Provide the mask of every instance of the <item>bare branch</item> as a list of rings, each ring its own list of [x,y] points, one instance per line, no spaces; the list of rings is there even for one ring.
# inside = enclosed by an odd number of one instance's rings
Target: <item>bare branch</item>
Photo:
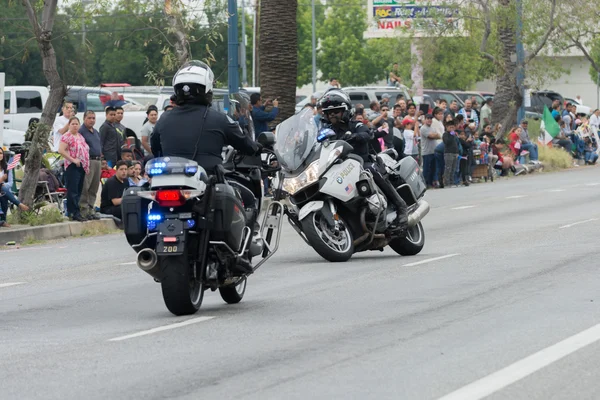
[[[42,16],[42,26],[41,27],[42,31],[48,32],[52,31],[55,20],[58,0],[44,0],[44,6]]]
[[[573,37],[567,30],[561,27],[561,31],[573,42],[573,45],[568,47],[573,47],[573,46],[581,50],[584,55],[590,62],[593,68],[599,73],[600,73],[600,64],[598,64],[578,38]]]
[[[556,11],[557,0],[552,0],[552,3],[550,15],[550,22],[547,30],[535,50],[531,52],[524,62],[527,64],[532,61],[545,46],[549,38],[552,33],[556,28],[554,23]]]
[[[489,59],[496,64],[496,58],[487,52],[487,47],[489,38],[491,34],[491,15],[489,7],[489,2],[482,0],[477,0],[477,2],[482,8],[484,15],[484,34],[481,41],[480,50],[483,56]]]
[[[38,21],[37,16],[33,7],[30,1],[28,0],[22,0],[22,3],[26,10],[27,15],[34,30],[34,33],[37,38],[39,36],[41,32],[41,28]]]

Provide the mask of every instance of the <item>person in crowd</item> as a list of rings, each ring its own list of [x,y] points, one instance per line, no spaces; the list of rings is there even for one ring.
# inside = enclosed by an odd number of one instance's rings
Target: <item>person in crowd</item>
[[[467,123],[471,123],[471,122],[475,123],[476,128],[478,127],[479,123],[479,118],[476,112],[472,107],[472,102],[469,98],[465,102],[465,106],[457,113],[461,115],[462,115],[464,119]]]
[[[600,109],[596,109],[591,116],[589,121],[590,129],[591,127],[593,133],[598,133],[599,130],[600,132]]]
[[[79,133],[80,125],[80,120],[76,117],[71,117],[69,121],[69,130],[61,136],[61,141],[58,152],[61,154],[64,160],[65,169],[64,178],[67,191],[67,211],[73,221],[83,222],[87,220],[82,216],[79,204],[84,185],[85,176],[89,171],[89,147],[84,137]]]
[[[338,89],[341,87],[339,82],[337,78],[336,77],[332,77],[329,79],[329,83],[327,87],[327,91],[328,90],[339,88]]]
[[[115,175],[116,171],[115,169],[111,168],[108,164],[107,160],[102,160],[101,163],[101,179],[103,182],[107,179],[110,178]]]
[[[104,214],[111,215],[119,219],[122,218],[121,206],[123,191],[130,187],[128,177],[128,162],[122,160],[117,162],[115,175],[107,180],[102,189],[101,196],[101,212]]]
[[[110,167],[114,167],[117,161],[121,159],[121,150],[122,142],[121,137],[115,128],[114,124],[116,120],[116,110],[112,107],[108,107],[105,109],[106,119],[99,130],[102,144],[102,152]]]
[[[134,158],[132,150],[128,148],[124,148],[121,150],[121,154],[122,160],[131,162],[132,160],[133,162]]]
[[[467,135],[466,131],[461,131],[458,136],[460,144],[459,152],[461,152],[459,161],[459,165],[460,177],[464,186],[469,186],[470,168],[470,155],[472,152],[474,137],[473,135]]]
[[[279,110],[278,106],[279,104],[277,99],[273,100],[267,100],[264,106],[262,100],[260,93],[253,93],[250,97],[252,108],[252,113],[251,113],[254,124],[255,130],[255,134],[258,135],[263,132],[269,131],[268,123],[272,121],[277,117]],[[270,105],[274,106],[270,112],[265,111],[266,106]]]
[[[400,74],[399,67],[398,63],[394,63],[390,69],[388,76],[388,85],[393,86],[397,86],[401,85],[402,81]]]
[[[492,123],[492,115],[493,99],[489,99],[484,101],[483,105],[480,112],[480,122],[479,126],[481,130],[482,131],[483,131],[483,127]]]
[[[596,163],[598,159],[599,155],[597,153],[597,146],[595,146],[592,138],[588,136],[587,135],[584,139],[584,157],[586,165],[592,165]]]
[[[115,91],[111,93],[111,97],[110,100],[105,103],[104,107],[113,107],[111,108],[122,107],[125,103],[125,101],[120,99],[118,92]]]
[[[115,107],[115,114],[114,125],[115,129],[119,135],[120,136],[121,144],[122,144],[127,141],[126,131],[126,127],[122,124],[122,121],[124,117],[124,111],[123,107],[119,106]]]
[[[100,184],[101,174],[102,146],[99,132],[94,127],[96,116],[94,111],[89,110],[84,113],[84,122],[79,129],[79,133],[84,137],[89,149],[89,173],[85,174],[84,183],[79,204],[82,217],[89,219],[98,219],[95,215],[94,206],[96,202],[98,190]]]
[[[164,112],[172,110],[174,107],[175,106],[168,104],[170,105],[165,106],[163,110]]]
[[[512,171],[515,175],[519,174],[515,167],[513,158],[508,155],[504,155],[502,152],[505,147],[505,143],[504,139],[498,139],[491,145],[492,153],[495,159],[497,159],[496,163],[495,168],[502,170],[502,176],[508,176],[508,171]]]
[[[573,146],[573,142],[569,139],[568,135],[570,135],[571,131],[569,125],[563,120],[558,117],[559,121],[560,131],[558,135],[553,138],[552,142],[553,146],[559,146],[572,155]]]
[[[11,190],[13,182],[12,174],[8,169],[8,163],[5,157],[3,148],[0,145],[0,226],[9,227],[11,226],[6,222],[6,218],[8,210],[8,204],[9,202],[13,204],[23,211],[29,211],[30,208],[26,205],[18,200]]]
[[[453,120],[454,120],[457,114],[458,114],[459,108],[458,102],[456,100],[452,100],[449,106],[445,111],[444,118],[445,116],[446,119],[447,115],[451,115]]]
[[[53,126],[53,144],[52,149],[55,153],[58,151],[62,135],[66,133],[69,129],[69,122],[70,118],[74,116],[75,112],[74,107],[72,102],[64,101],[62,108],[62,115],[58,116],[55,120]]]
[[[140,132],[141,142],[145,155],[151,154],[150,139],[156,123],[158,119],[158,108],[154,105],[150,105],[146,112],[147,117],[147,121],[144,123]]]
[[[34,135],[37,129],[37,125],[39,124],[40,118],[32,117],[34,118],[30,118],[28,124],[28,128],[25,134],[24,140],[29,142],[33,141]]]
[[[137,161],[133,161],[128,167],[128,176],[129,186],[143,186],[147,181],[142,176],[142,166],[141,162]]]
[[[488,124],[483,126],[482,139],[483,141],[486,137],[490,139],[491,139],[494,137],[493,128],[491,124]]]
[[[443,131],[441,134],[437,132],[433,125],[434,117],[430,114],[425,115],[425,124],[420,128],[421,140],[421,146],[422,148],[421,153],[423,160],[423,174],[428,187],[434,187],[434,183],[438,180],[435,173],[436,172],[435,161],[435,149],[442,139]],[[438,112],[441,117],[442,114],[441,109],[437,108],[433,110]]]
[[[446,130],[443,135],[442,139],[444,144],[444,162],[445,166],[444,175],[444,185],[454,185],[454,176],[457,169],[459,152],[459,143],[455,129],[457,124],[452,120],[446,122]]]
[[[404,150],[404,154],[413,157],[419,163],[419,150],[418,141],[420,133],[419,128],[419,123],[413,119],[407,116],[402,122],[404,129],[403,134],[405,145]]]
[[[520,125],[520,132],[519,130],[520,135],[521,147],[522,149],[529,152],[531,162],[535,164],[539,163],[538,146],[537,144],[532,142],[529,135],[528,126],[528,121],[525,119],[523,119]]]

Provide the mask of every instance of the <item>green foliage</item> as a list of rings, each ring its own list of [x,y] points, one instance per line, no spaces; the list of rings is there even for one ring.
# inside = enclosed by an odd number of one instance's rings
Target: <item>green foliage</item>
[[[600,38],[596,37],[593,41],[590,51],[590,55],[597,65],[600,65]],[[592,80],[598,85],[600,85],[600,71],[598,71],[591,65],[589,72]]]
[[[354,5],[349,5],[345,7],[328,8],[324,22],[318,28],[318,36],[320,40],[320,47],[318,53],[318,67],[321,71],[324,79],[334,77],[338,78],[343,86],[368,84],[374,81],[384,71],[378,71],[375,63],[369,56],[368,42],[361,35],[367,28],[366,15],[366,7]]]
[[[423,55],[424,73],[424,86],[432,89],[471,90],[475,83],[485,78],[489,71],[489,65],[479,53],[479,44],[472,38],[448,38],[440,37],[420,41]]]
[[[46,225],[63,222],[65,219],[62,213],[57,208],[36,208],[35,211],[16,213],[10,214],[7,221],[11,224],[21,224],[33,226],[37,226]]]

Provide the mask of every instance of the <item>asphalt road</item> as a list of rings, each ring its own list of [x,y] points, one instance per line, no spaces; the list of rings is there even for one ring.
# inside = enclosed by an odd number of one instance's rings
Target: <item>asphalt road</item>
[[[600,211],[600,169],[583,168],[562,173],[534,175],[464,188],[438,190],[426,194],[433,208],[424,222],[427,237],[424,251],[416,257],[401,257],[389,250],[359,254],[346,264],[325,263],[286,226],[279,253],[249,279],[245,300],[237,305],[226,305],[216,293],[207,293],[200,313],[190,317],[174,317],[164,308],[159,285],[133,265],[134,253],[119,235],[71,240],[0,252],[0,398],[5,399],[398,399],[514,399],[600,399],[600,308],[598,258]]]

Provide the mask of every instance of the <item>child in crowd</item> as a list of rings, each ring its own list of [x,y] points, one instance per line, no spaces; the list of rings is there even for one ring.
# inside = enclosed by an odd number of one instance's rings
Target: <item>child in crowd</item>
[[[446,130],[443,135],[442,139],[444,144],[444,162],[445,166],[444,173],[444,185],[454,185],[454,175],[457,168],[459,152],[459,143],[455,129],[456,126],[454,121],[447,121],[445,125]]]

